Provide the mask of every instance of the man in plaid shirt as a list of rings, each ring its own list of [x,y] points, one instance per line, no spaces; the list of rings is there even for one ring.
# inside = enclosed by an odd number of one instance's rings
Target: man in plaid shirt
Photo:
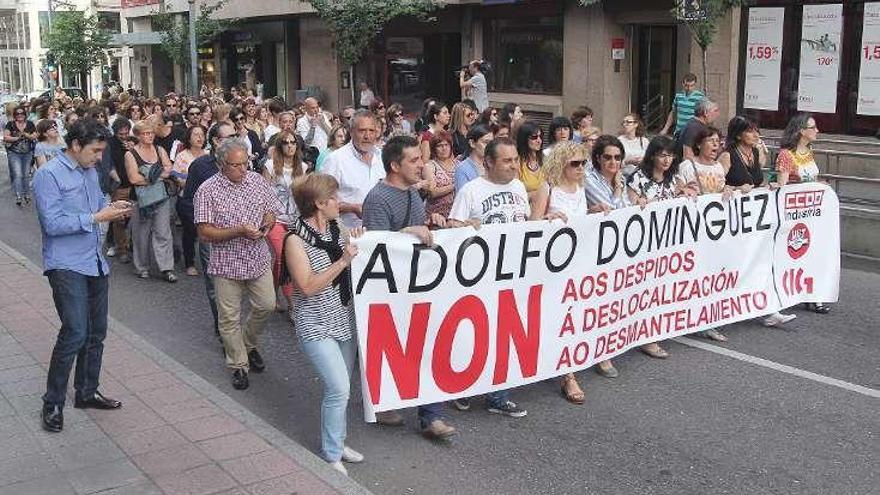
[[[271,254],[265,238],[266,232],[274,225],[276,213],[283,209],[273,189],[259,174],[248,170],[249,159],[246,144],[239,139],[228,139],[221,144],[216,153],[219,172],[202,184],[195,194],[194,217],[200,241],[210,243],[212,247],[207,273],[213,277],[216,290],[219,330],[225,349],[227,366],[233,369],[233,387],[240,390],[249,387],[248,371],[262,372],[265,366],[257,347],[257,339],[274,307],[276,299],[271,268]],[[243,329],[240,322],[242,293],[246,291],[252,308]]]

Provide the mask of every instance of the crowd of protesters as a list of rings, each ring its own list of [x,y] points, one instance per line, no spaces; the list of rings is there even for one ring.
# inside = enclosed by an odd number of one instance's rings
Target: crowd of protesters
[[[47,167],[85,146],[83,135],[105,142],[95,168],[102,195],[118,210],[90,217],[101,230],[102,252],[122,266],[131,263],[136,277],[177,282],[176,257],[187,276],[201,276],[235,389],[248,389],[251,374],[267,367],[259,351],[259,335],[273,311],[286,311],[305,353],[324,383],[321,411],[322,456],[344,473],[344,462],[361,462],[364,456],[345,445],[347,402],[357,357],[349,267],[358,250],[349,240],[367,229],[405,232],[431,245],[433,229],[536,220],[568,219],[669,199],[719,193],[726,197],[755,188],[818,180],[818,170],[810,148],[819,131],[809,114],[794,118],[784,132],[776,164],[778,179],[769,183],[764,176],[771,157],[755,123],[739,115],[728,123],[726,135],[714,126],[719,107],[696,90],[696,77],[687,75],[661,134],[649,136],[638,113],[626,113],[613,133],[598,128],[589,107],[579,107],[569,116],[555,116],[547,129],[529,118],[518,104],[490,107],[489,102],[470,98],[485,82],[462,83],[464,99],[453,104],[429,97],[415,115],[397,103],[383,102],[370,92],[363,108],[325,109],[317,96],[293,103],[279,97],[262,100],[246,89],[204,91],[197,98],[171,94],[149,99],[133,91],[105,92],[99,100],[72,99],[62,95],[7,106],[4,135],[16,203],[21,207],[30,201],[29,170]],[[419,406],[418,419],[424,436],[443,439],[457,433],[443,416],[444,403]],[[528,414],[506,390],[487,395],[487,410],[511,418]],[[583,404],[586,395],[573,373],[561,378],[561,394],[572,403]],[[382,425],[402,425],[404,416],[394,411],[376,415]],[[670,354],[655,342],[639,349],[653,358],[664,359]],[[596,366],[599,375],[612,379],[620,374],[609,359]],[[776,313],[763,321],[768,327],[789,322],[795,315]],[[717,328],[703,333],[709,340],[728,340]],[[451,405],[468,410],[472,401],[460,398]],[[105,131],[105,138],[83,131],[96,126]],[[814,303],[809,309],[825,314],[829,306]],[[244,295],[251,309],[242,320]],[[503,194],[505,201],[489,200]]]

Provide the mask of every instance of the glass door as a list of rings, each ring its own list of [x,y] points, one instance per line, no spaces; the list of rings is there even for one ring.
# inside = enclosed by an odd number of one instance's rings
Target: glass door
[[[663,127],[675,93],[675,72],[676,32],[674,26],[658,26],[646,25],[637,27],[635,31],[637,51],[634,55],[636,68],[633,73],[636,79],[633,85],[635,89],[635,110],[641,115],[648,131],[657,131]]]

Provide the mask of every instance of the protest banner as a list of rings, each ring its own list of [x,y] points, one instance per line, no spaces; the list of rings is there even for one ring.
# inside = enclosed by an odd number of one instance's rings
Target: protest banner
[[[638,346],[773,313],[800,302],[836,302],[839,276],[839,217],[837,197],[829,187],[817,183],[788,186],[778,191],[762,189],[724,201],[720,195],[700,196],[696,201],[683,198],[560,222],[529,222],[435,231],[435,245],[423,246],[411,235],[370,231],[357,241],[360,252],[351,265],[365,416],[369,422],[376,412],[466,397],[536,382],[586,368]]]
[[[861,60],[859,78],[859,88],[857,108],[857,113],[861,115],[880,115],[880,2],[864,3],[864,18],[863,22]]]

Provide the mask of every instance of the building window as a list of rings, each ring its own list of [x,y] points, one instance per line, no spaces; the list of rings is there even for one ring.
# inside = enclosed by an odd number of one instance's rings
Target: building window
[[[553,16],[530,19],[484,19],[484,59],[493,64],[494,71],[488,77],[490,91],[560,95],[562,91],[563,67],[563,26],[562,17]]]
[[[38,13],[39,35],[40,39],[41,47],[46,47],[48,38],[49,30],[49,13],[46,11],[40,11]]]
[[[121,18],[119,12],[112,12],[104,11],[102,12],[98,12],[99,26],[111,33],[121,33]]]

